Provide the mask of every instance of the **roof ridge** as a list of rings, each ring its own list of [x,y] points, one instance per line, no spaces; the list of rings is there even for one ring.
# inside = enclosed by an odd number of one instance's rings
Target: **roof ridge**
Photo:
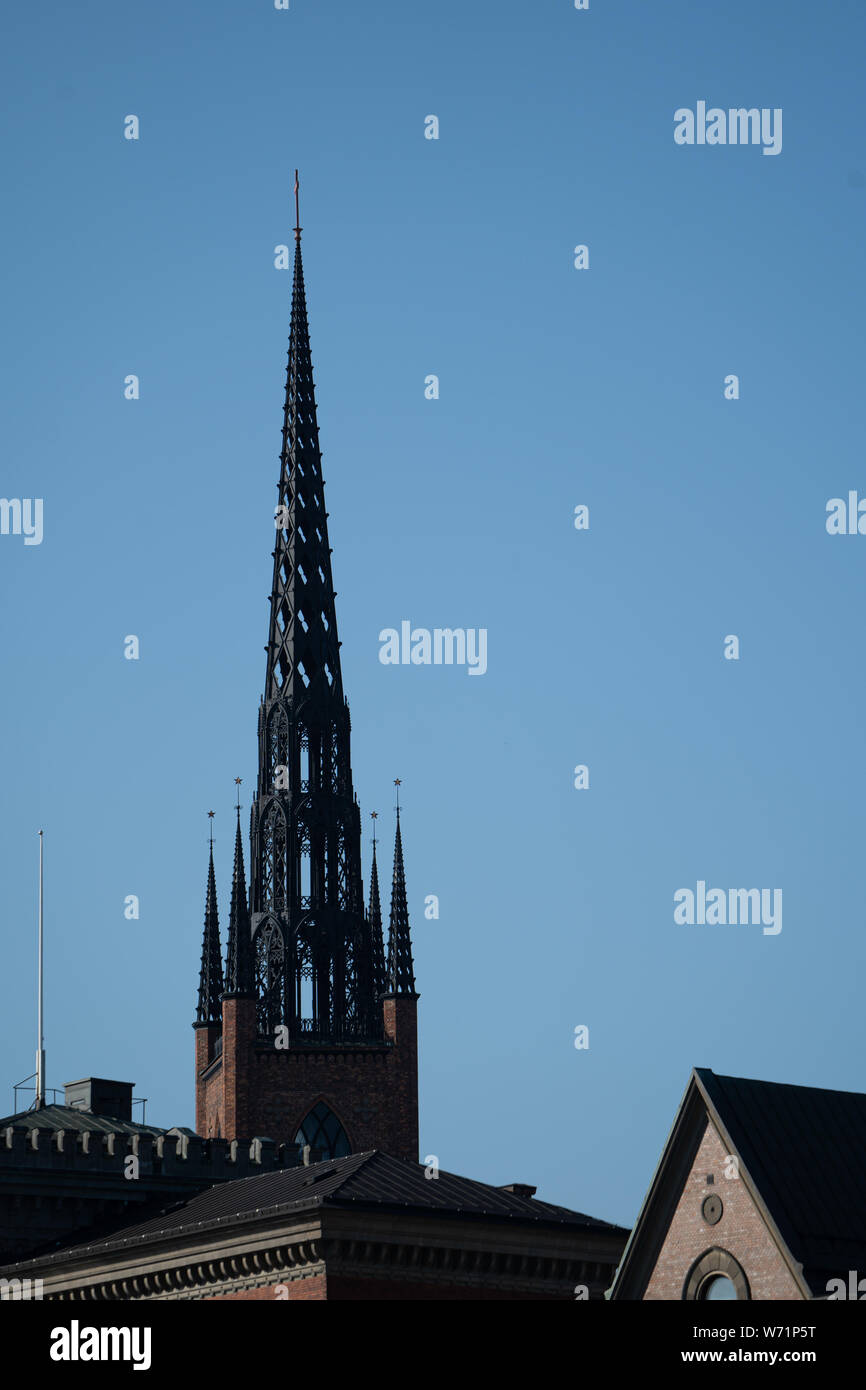
[[[866,1100],[866,1092],[832,1087],[817,1086],[808,1083],[772,1081],[756,1077],[749,1077],[718,1073],[709,1068],[694,1067],[694,1072],[703,1079],[708,1077],[717,1082],[733,1082],[782,1089],[804,1091],[833,1095],[860,1097]]]
[[[304,1169],[309,1173],[313,1170],[329,1166],[332,1172],[335,1164],[341,1165],[358,1158],[368,1158],[380,1151],[372,1150],[356,1154],[350,1154],[334,1159],[322,1159],[313,1164],[299,1163],[278,1168],[264,1170],[244,1176],[216,1182],[185,1200],[189,1204],[211,1192],[216,1188],[223,1190],[249,1182],[258,1181],[263,1177],[295,1172]],[[362,1165],[359,1165],[354,1171],[358,1171]]]

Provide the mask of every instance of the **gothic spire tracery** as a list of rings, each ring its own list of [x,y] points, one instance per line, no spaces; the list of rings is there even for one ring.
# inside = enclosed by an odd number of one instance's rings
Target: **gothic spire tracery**
[[[295,255],[279,482],[265,687],[259,713],[259,774],[251,821],[250,898],[253,961],[259,1033],[265,1036],[284,1023],[291,1037],[325,1041],[380,1038],[383,1024],[376,1016],[371,931],[364,909],[361,875],[360,813],[352,785],[349,711],[343,693],[303,269],[299,220],[296,214]]]
[[[274,520],[276,529],[265,689],[267,700],[279,695],[296,700],[321,691],[343,698],[334,592],[328,535],[300,237],[300,228],[296,235],[290,333],[283,423],[280,479]]]

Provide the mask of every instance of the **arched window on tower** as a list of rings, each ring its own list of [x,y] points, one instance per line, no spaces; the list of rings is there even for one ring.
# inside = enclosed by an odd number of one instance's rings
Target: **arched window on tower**
[[[351,1151],[346,1133],[336,1116],[323,1101],[319,1101],[311,1110],[302,1123],[294,1137],[294,1142],[301,1146],[308,1145],[312,1148],[320,1150],[323,1159],[332,1159],[347,1156]]]

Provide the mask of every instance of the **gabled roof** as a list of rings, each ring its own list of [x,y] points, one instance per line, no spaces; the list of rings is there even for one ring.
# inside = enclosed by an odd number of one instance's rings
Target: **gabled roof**
[[[450,1214],[465,1219],[480,1218],[581,1228],[589,1232],[626,1236],[625,1229],[563,1207],[520,1196],[487,1184],[440,1171],[438,1178],[426,1178],[424,1165],[403,1160],[375,1150],[303,1167],[292,1168],[219,1184],[187,1201],[176,1203],[152,1219],[120,1230],[97,1242],[68,1248],[26,1264],[55,1265],[67,1259],[117,1251],[176,1236],[187,1235],[256,1217],[283,1215],[320,1207]]]
[[[801,1264],[813,1293],[825,1294],[827,1280],[852,1268],[864,1269],[866,1250],[866,1094],[718,1076],[709,1070],[697,1069],[696,1077],[716,1116],[720,1118],[742,1163],[747,1169],[796,1261]]]
[[[827,1280],[866,1266],[866,1094],[716,1075],[711,1069],[695,1068],[613,1285],[612,1296],[641,1298],[699,1143],[704,1117],[709,1116],[731,1153],[739,1158],[739,1170],[770,1229],[776,1235],[805,1294],[825,1297]]]
[[[10,1126],[61,1131],[87,1131],[133,1135],[138,1134],[155,1136],[164,1135],[167,1131],[161,1128],[98,1114],[75,1107],[51,1104],[38,1109],[32,1109],[0,1119],[0,1130]]]

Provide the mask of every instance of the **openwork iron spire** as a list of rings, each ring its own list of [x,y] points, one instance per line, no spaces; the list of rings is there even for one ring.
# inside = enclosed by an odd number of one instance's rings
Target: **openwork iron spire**
[[[230,995],[251,994],[253,987],[252,952],[250,936],[250,920],[245,875],[240,818],[240,807],[238,804],[231,901],[226,964],[226,993]]]
[[[415,984],[404,867],[400,820],[400,808],[398,803],[393,869],[387,968],[387,989],[389,994],[415,995]]]
[[[376,995],[384,994],[386,987],[386,969],[379,884],[376,851],[377,841],[375,833],[376,812],[371,812],[374,824],[373,847],[368,915],[371,939],[373,984]]]
[[[360,846],[360,812],[354,796],[350,755],[350,717],[343,693],[301,250],[300,226],[296,224],[294,274],[279,484],[265,690],[259,713],[259,767],[257,793],[251,816],[251,921],[258,1032],[263,1036],[286,1024],[290,1039],[335,1042],[382,1037],[382,1020],[376,1016],[370,929],[364,914]]]
[[[333,584],[328,536],[299,227],[296,233],[290,336],[282,440],[281,471],[275,515],[276,533],[265,690],[266,701],[280,696],[296,702],[310,696],[323,695],[342,700],[342,682]]]
[[[219,1023],[221,1019],[221,998],[223,986],[221,951],[213,855],[213,841],[211,833],[208,876],[197,1013],[197,1023]],[[208,816],[213,817],[212,811]]]

